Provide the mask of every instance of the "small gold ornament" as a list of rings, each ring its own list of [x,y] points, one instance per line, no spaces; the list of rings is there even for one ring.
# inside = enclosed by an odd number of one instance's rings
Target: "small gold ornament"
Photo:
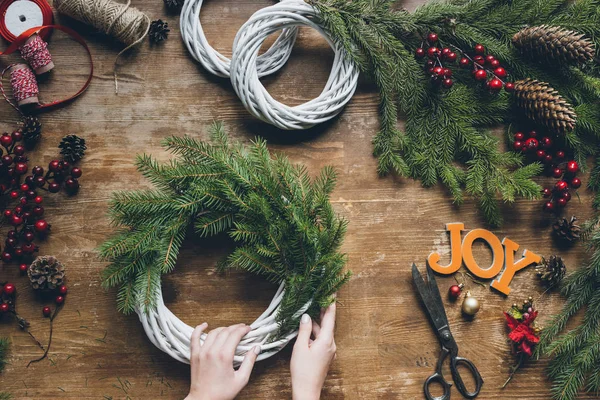
[[[462,312],[466,315],[470,316],[474,316],[480,309],[480,304],[478,300],[474,297],[473,298],[469,290],[466,294],[466,295],[462,304]]]

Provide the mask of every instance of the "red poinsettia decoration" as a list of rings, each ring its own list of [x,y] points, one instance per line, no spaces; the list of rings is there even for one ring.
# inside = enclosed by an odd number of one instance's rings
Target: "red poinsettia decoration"
[[[539,338],[536,333],[536,332],[531,326],[535,320],[538,313],[537,311],[533,311],[520,321],[516,319],[511,315],[505,312],[504,314],[510,331],[511,332],[507,335],[514,344],[517,353],[525,353],[529,358],[532,354],[533,347],[539,342]]]

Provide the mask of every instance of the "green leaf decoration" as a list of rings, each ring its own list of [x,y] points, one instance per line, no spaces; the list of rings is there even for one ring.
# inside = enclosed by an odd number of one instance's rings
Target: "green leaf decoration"
[[[333,296],[350,277],[350,272],[344,271],[346,256],[339,251],[346,229],[346,221],[336,215],[328,199],[335,186],[336,176],[333,168],[325,167],[318,177],[311,179],[303,166],[292,165],[285,157],[270,154],[264,141],[258,139],[249,146],[230,142],[221,123],[211,126],[212,142],[203,142],[187,137],[168,137],[163,145],[178,157],[163,166],[146,155],[138,157],[138,170],[151,181],[156,189],[115,193],[111,202],[109,214],[118,231],[99,248],[100,257],[110,263],[102,273],[103,287],[118,287],[117,302],[119,311],[127,313],[140,309],[146,312],[155,307],[162,274],[172,272],[175,267],[180,247],[191,225],[198,236],[205,237],[226,233],[237,243],[237,248],[219,265],[222,269],[237,268],[261,275],[273,282],[285,282],[286,289],[278,317],[280,336],[296,329],[300,315],[295,315],[302,306],[312,300],[308,312],[314,316],[333,301]]]

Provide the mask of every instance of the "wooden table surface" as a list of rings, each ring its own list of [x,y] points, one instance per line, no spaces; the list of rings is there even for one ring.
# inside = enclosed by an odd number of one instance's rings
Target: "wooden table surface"
[[[122,46],[75,21],[61,17],[61,21],[83,33],[92,51],[95,69],[92,87],[72,105],[43,115],[44,136],[37,150],[29,154],[33,164],[46,165],[57,153],[56,145],[64,135],[73,133],[85,137],[90,151],[82,163],[82,189],[78,197],[50,196],[46,200],[47,216],[53,230],[49,240],[41,244],[41,254],[54,254],[67,265],[70,291],[66,305],[56,321],[50,359],[26,368],[28,361],[39,356],[41,351],[13,321],[0,320],[0,336],[9,336],[13,343],[9,366],[0,377],[0,389],[12,392],[16,398],[56,399],[61,398],[156,398],[181,399],[188,393],[190,368],[173,360],[151,345],[135,315],[123,316],[115,308],[115,292],[102,289],[99,275],[105,264],[96,259],[95,248],[112,232],[105,212],[112,191],[149,187],[133,167],[134,154],[146,152],[166,161],[169,157],[160,147],[161,138],[179,133],[206,139],[206,126],[214,120],[225,120],[232,135],[245,143],[257,135],[265,135],[272,150],[284,153],[295,162],[304,163],[313,175],[329,163],[339,171],[339,183],[332,197],[336,210],[350,221],[343,250],[348,253],[348,267],[355,275],[339,294],[337,330],[338,357],[331,368],[323,394],[323,399],[422,399],[422,381],[432,373],[440,348],[411,285],[410,266],[413,261],[422,267],[432,249],[445,253],[442,261],[449,259],[448,239],[443,228],[447,222],[464,222],[467,229],[486,227],[472,200],[457,209],[443,187],[423,188],[415,181],[391,177],[378,178],[370,141],[378,126],[376,92],[371,84],[362,80],[354,97],[339,118],[306,132],[280,132],[252,118],[244,109],[227,80],[211,76],[189,56],[179,36],[178,15],[166,13],[161,0],[132,2],[154,18],[162,18],[171,24],[170,38],[163,44],[151,47],[147,42],[121,59],[119,95],[114,94],[112,73],[114,58]],[[246,273],[217,274],[214,263],[232,248],[228,240],[190,240],[185,244],[176,271],[162,280],[167,303],[173,312],[192,326],[207,320],[211,328],[241,322],[249,323],[265,309],[276,287]],[[461,318],[460,303],[446,303],[448,317],[462,355],[475,362],[485,380],[480,399],[548,399],[550,384],[545,377],[546,361],[530,362],[505,390],[499,390],[514,362],[507,342],[502,312],[513,303],[543,293],[532,267],[516,274],[509,297],[468,281],[471,292],[482,301],[482,310],[472,322]],[[324,86],[333,58],[326,42],[313,31],[303,28],[290,60],[280,73],[263,80],[269,91],[286,104],[299,104],[317,96]],[[508,237],[540,255],[561,254],[572,269],[586,258],[580,247],[564,250],[551,241],[551,218],[542,215],[540,202],[521,201],[505,208],[506,224],[494,233]],[[212,45],[228,56],[236,31],[255,10],[270,4],[270,0],[211,0],[203,7],[202,24]],[[80,86],[89,70],[83,49],[59,32],[50,41],[57,68],[41,87],[43,100],[61,97]],[[241,399],[278,399],[291,397],[289,368],[290,346],[276,356],[257,365]],[[41,317],[42,302],[33,296],[26,277],[20,277],[15,265],[0,266],[0,279],[17,283],[19,312],[32,322],[31,331],[44,342],[48,339],[48,321]],[[538,303],[541,324],[560,309],[564,300],[557,294],[547,294]],[[590,215],[590,196],[581,190],[581,202],[574,199],[566,210],[583,220]],[[12,131],[20,118],[7,104],[0,107],[1,129]],[[482,244],[476,247],[477,260],[484,266],[492,259]],[[454,281],[451,276],[437,279],[443,295]],[[412,10],[421,0],[410,0],[402,4]],[[461,398],[454,388],[452,398]]]

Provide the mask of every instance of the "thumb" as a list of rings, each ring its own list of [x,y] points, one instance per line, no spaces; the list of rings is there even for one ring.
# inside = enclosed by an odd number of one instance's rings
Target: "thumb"
[[[256,345],[254,348],[247,352],[237,372],[237,373],[240,378],[244,383],[244,385],[248,383],[254,365],[259,354],[261,350],[260,346]]]
[[[296,342],[300,344],[308,347],[312,330],[312,326],[313,324],[311,319],[308,314],[304,314],[301,319],[299,329],[298,336]]]

